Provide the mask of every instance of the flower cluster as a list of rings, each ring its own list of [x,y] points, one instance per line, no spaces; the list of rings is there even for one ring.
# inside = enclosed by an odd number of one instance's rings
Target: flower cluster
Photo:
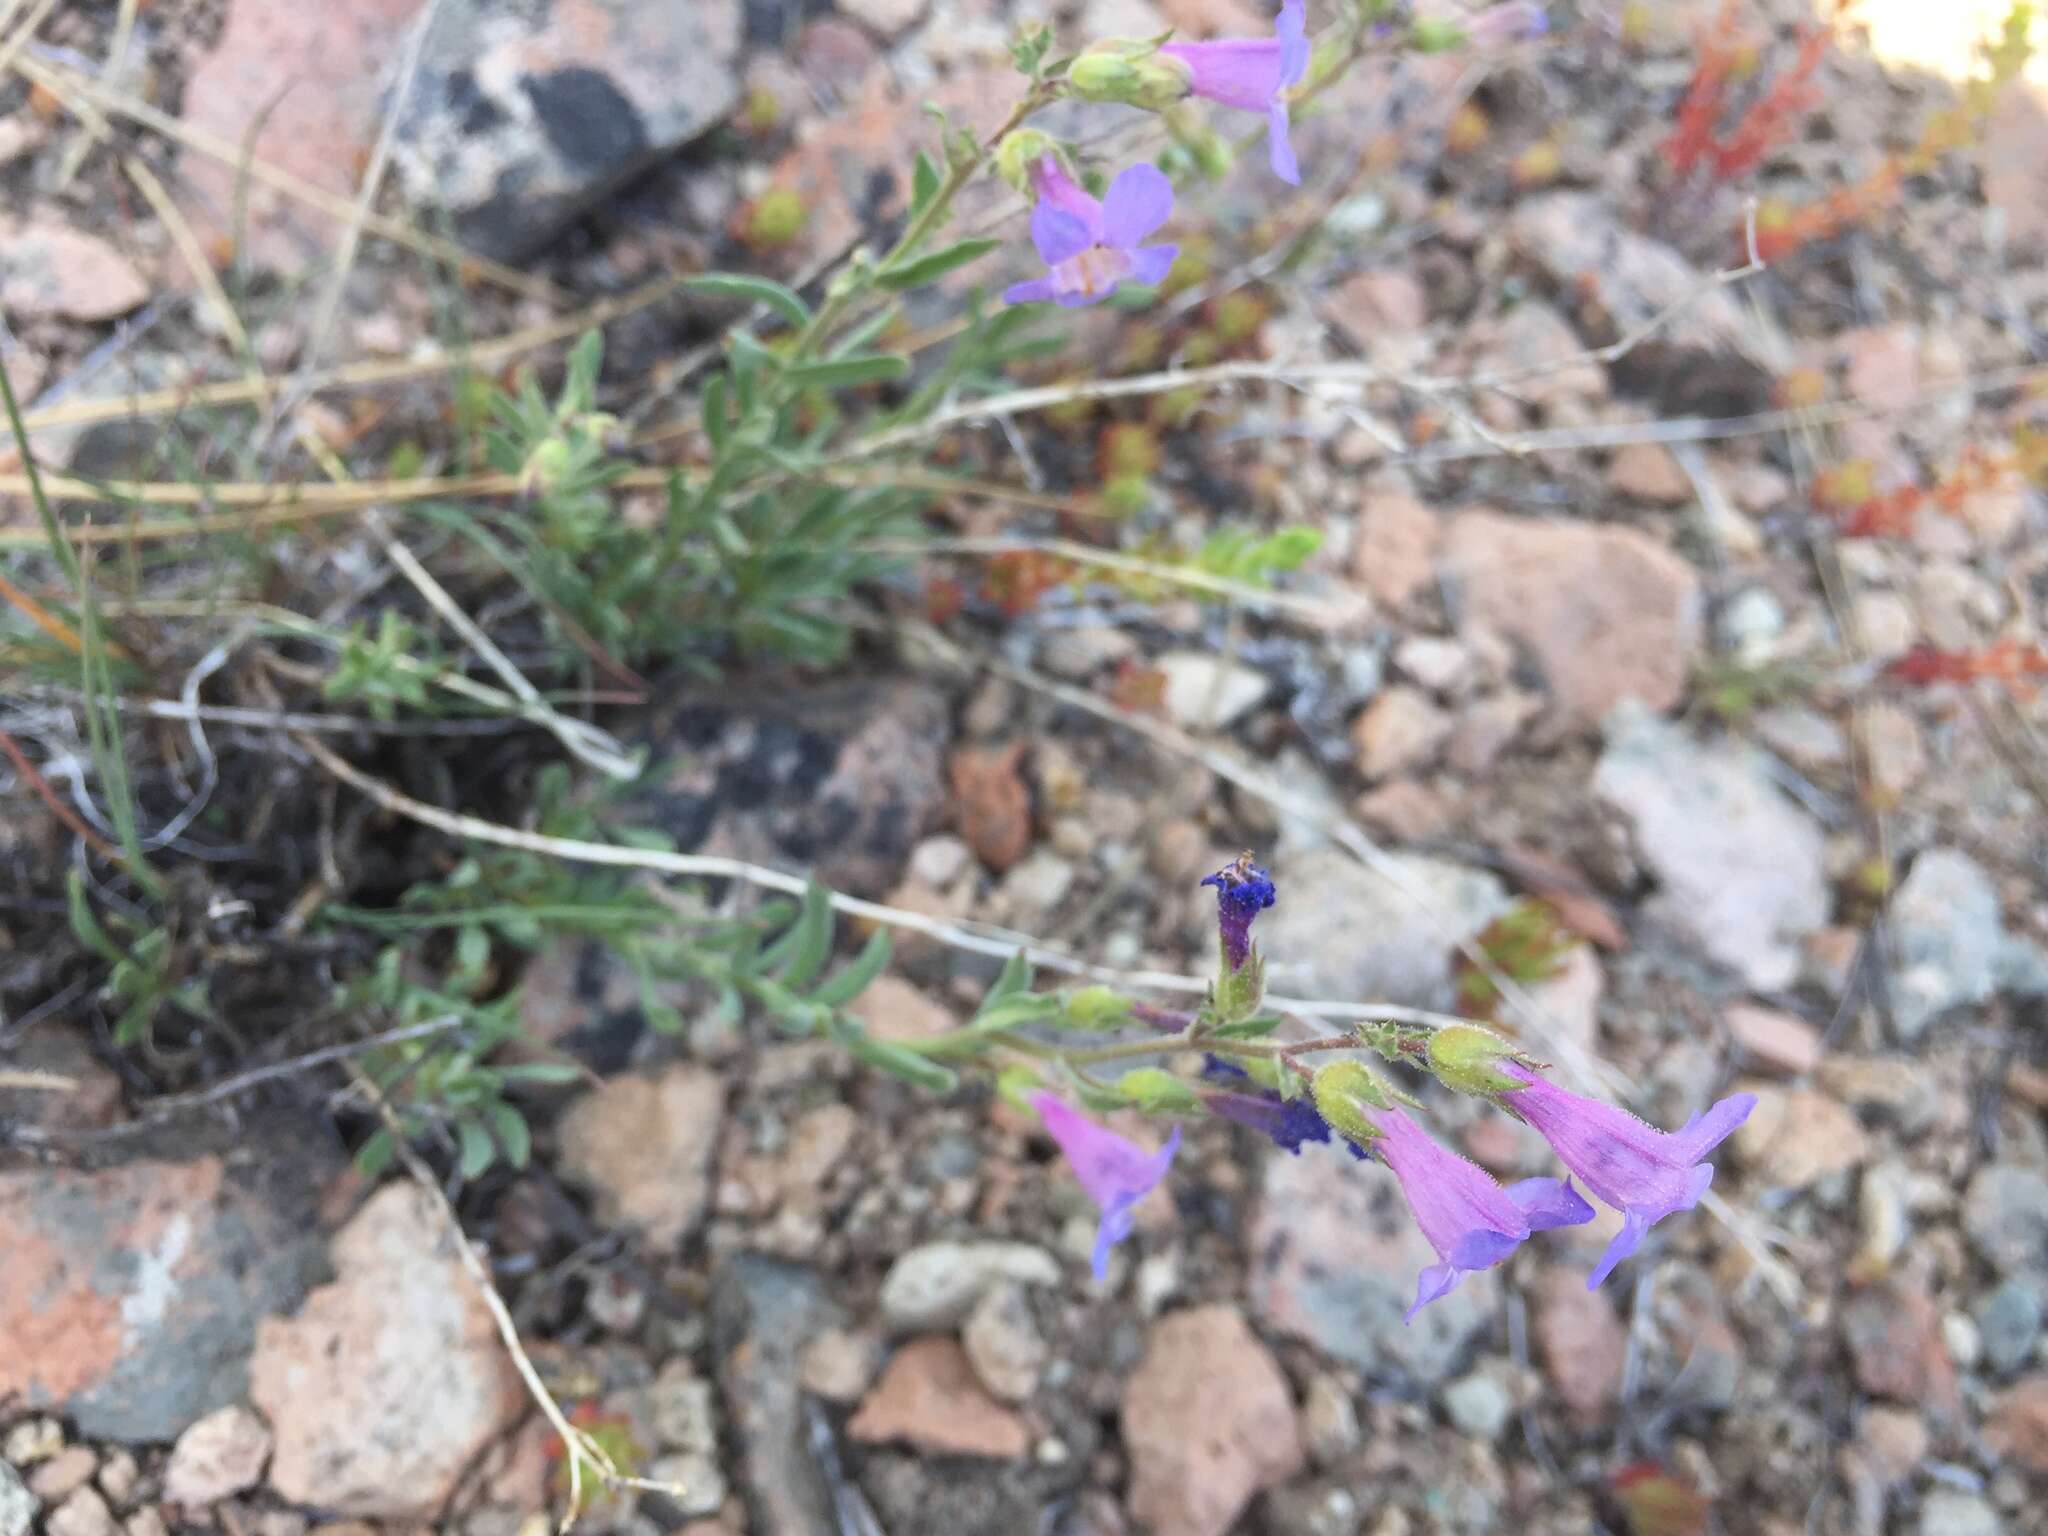
[[[1049,301],[1074,308],[1106,299],[1124,282],[1155,284],[1164,279],[1179,250],[1174,244],[1142,244],[1172,216],[1172,186],[1158,167],[1142,161],[1119,172],[1099,202],[1076,182],[1045,135],[1024,128],[998,149],[999,164],[1035,197],[1030,234],[1048,275],[1010,287],[1003,296],[1010,303]],[[1119,38],[1096,44],[1072,61],[1065,80],[1070,93],[1081,100],[1121,102],[1158,111],[1195,96],[1266,115],[1271,168],[1286,182],[1299,184],[1299,166],[1290,141],[1287,92],[1304,80],[1310,61],[1304,0],[1283,0],[1273,38],[1159,44]]]
[[[1047,274],[1009,287],[1004,296],[1010,303],[1053,302],[1072,308],[1100,302],[1126,282],[1150,285],[1164,280],[1178,253],[1175,244],[1143,244],[1173,214],[1172,186],[1156,166],[1141,161],[1116,175],[1099,201],[1077,182],[1063,151],[1042,130],[1022,125],[1009,131],[995,148],[1000,173],[1034,201],[1031,236]],[[1281,0],[1270,36],[1188,42],[1114,37],[1093,43],[1068,62],[1057,88],[1070,98],[1168,112],[1195,98],[1263,117],[1270,169],[1279,180],[1298,187],[1302,173],[1291,135],[1293,107],[1306,91],[1316,52],[1307,34],[1306,0]],[[1425,53],[1460,47],[1499,48],[1544,34],[1549,23],[1537,0],[1505,0],[1456,23],[1420,17],[1405,28],[1406,45]],[[1034,72],[1051,38],[1041,27],[1019,65]],[[1391,38],[1397,30],[1391,21],[1366,19],[1373,38]],[[1343,43],[1330,44],[1330,59],[1340,58]],[[1363,45],[1353,31],[1353,55]]]
[[[1358,1042],[1427,1069],[1448,1088],[1488,1100],[1543,1135],[1568,1176],[1530,1178],[1503,1187],[1481,1167],[1438,1144],[1408,1110],[1416,1104],[1361,1061],[1350,1057],[1309,1072],[1281,1047],[1262,1047],[1250,1068],[1230,1058],[1231,1044],[1197,1017],[1186,1033],[1206,1045],[1200,1090],[1189,1090],[1183,1107],[1251,1128],[1297,1156],[1305,1144],[1341,1141],[1355,1158],[1380,1162],[1391,1172],[1440,1262],[1423,1270],[1407,1317],[1453,1290],[1465,1274],[1494,1267],[1537,1232],[1589,1223],[1596,1213],[1577,1185],[1621,1214],[1620,1229],[1588,1276],[1595,1288],[1638,1247],[1652,1224],[1697,1205],[1714,1177],[1708,1155],[1747,1118],[1756,1100],[1746,1093],[1724,1098],[1674,1132],[1660,1131],[1618,1107],[1559,1088],[1507,1041],[1478,1025],[1447,1026],[1433,1031],[1361,1033]],[[1102,1214],[1093,1256],[1096,1276],[1104,1275],[1109,1250],[1130,1232],[1132,1208],[1166,1177],[1178,1145],[1178,1128],[1157,1152],[1149,1151],[1094,1122],[1050,1092],[1030,1100]],[[1210,1027],[1235,1026],[1242,1035],[1258,1022],[1259,997],[1230,989],[1233,975],[1257,976],[1261,965],[1249,934],[1253,919],[1277,899],[1272,880],[1247,855],[1201,882],[1216,889],[1225,978],[1212,993]]]

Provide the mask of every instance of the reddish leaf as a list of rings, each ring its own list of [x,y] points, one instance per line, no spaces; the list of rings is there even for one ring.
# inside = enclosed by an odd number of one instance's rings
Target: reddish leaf
[[[1606,1484],[1623,1511],[1632,1536],[1705,1536],[1712,1516],[1711,1501],[1656,1462],[1641,1462],[1609,1474]]]

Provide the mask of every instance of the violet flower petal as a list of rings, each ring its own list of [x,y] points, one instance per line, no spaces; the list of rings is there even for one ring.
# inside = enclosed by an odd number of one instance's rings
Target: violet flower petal
[[[1275,175],[1288,184],[1298,186],[1300,182],[1299,163],[1291,143],[1289,106],[1285,101],[1275,98],[1268,111],[1268,131],[1269,165]]]
[[[1276,39],[1237,39],[1190,43],[1170,43],[1162,46],[1158,52],[1176,58],[1190,68],[1192,94],[1240,110],[1264,111],[1282,86],[1282,43]]]
[[[1154,284],[1164,281],[1178,255],[1178,246],[1174,244],[1161,244],[1136,248],[1130,252],[1132,282]]]
[[[1003,296],[1006,303],[1017,303],[1051,301],[1056,297],[1055,284],[1049,276],[1013,284],[1005,290]]]
[[[1094,242],[1088,227],[1079,217],[1042,200],[1034,207],[1030,222],[1031,236],[1039,257],[1050,267],[1055,267],[1087,250]]]
[[[1038,206],[1048,205],[1079,220],[1087,231],[1091,244],[1101,237],[1102,205],[1066,174],[1056,157],[1049,154],[1042,157],[1032,176]]]
[[[1124,168],[1109,185],[1102,204],[1099,240],[1103,245],[1128,249],[1137,246],[1170,218],[1174,205],[1173,186],[1165,174],[1149,163],[1140,162]]]
[[[1452,1290],[1462,1274],[1497,1265],[1536,1229],[1529,1209],[1539,1210],[1546,1226],[1567,1225],[1589,1220],[1594,1212],[1580,1200],[1576,1211],[1562,1199],[1566,1189],[1549,1180],[1525,1181],[1518,1195],[1501,1188],[1483,1169],[1436,1143],[1404,1110],[1368,1110],[1368,1117],[1381,1134],[1371,1142],[1372,1151],[1393,1170],[1419,1227],[1443,1262],[1424,1271],[1415,1302],[1403,1320],[1411,1319],[1422,1306]]]
[[[1306,0],[1284,0],[1275,23],[1276,37],[1281,46],[1280,77],[1279,83],[1282,88],[1292,87],[1304,80],[1311,62],[1312,49],[1306,35]]]
[[[1559,1227],[1579,1225],[1591,1221],[1596,1213],[1568,1180],[1540,1177],[1522,1180],[1505,1187],[1505,1194],[1520,1208],[1532,1231],[1550,1230]]]
[[[1033,1094],[1029,1101],[1101,1215],[1092,1258],[1092,1271],[1098,1280],[1106,1276],[1108,1251],[1131,1232],[1134,1207],[1163,1180],[1179,1147],[1182,1132],[1176,1126],[1163,1146],[1154,1153],[1092,1120],[1048,1091]]]
[[[1217,888],[1219,934],[1229,968],[1233,973],[1244,967],[1250,952],[1250,928],[1258,913],[1277,904],[1277,890],[1266,870],[1250,863],[1248,854],[1231,865],[1203,879],[1199,885]]]
[[[1597,1197],[1624,1214],[1625,1224],[1589,1277],[1589,1288],[1595,1287],[1638,1245],[1649,1227],[1666,1216],[1695,1207],[1712,1180],[1712,1167],[1702,1159],[1748,1117],[1756,1102],[1754,1095],[1736,1094],[1717,1102],[1674,1134],[1661,1131],[1615,1105],[1571,1093],[1516,1062],[1504,1060],[1500,1069],[1528,1086],[1502,1093],[1499,1100],[1544,1136],[1560,1160]]]

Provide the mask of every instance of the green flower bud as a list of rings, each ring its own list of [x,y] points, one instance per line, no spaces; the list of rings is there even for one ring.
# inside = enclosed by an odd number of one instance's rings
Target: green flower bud
[[[1065,999],[1065,1020],[1077,1028],[1096,1029],[1113,1027],[1129,1017],[1132,1009],[1131,1001],[1108,986],[1095,985],[1078,989]]]
[[[997,172],[1017,191],[1028,196],[1033,193],[1033,175],[1042,158],[1049,153],[1061,159],[1055,140],[1040,130],[1026,127],[1013,130],[999,142],[995,156]]]
[[[1116,1086],[1123,1098],[1147,1113],[1191,1111],[1199,1107],[1196,1095],[1187,1083],[1173,1073],[1162,1068],[1150,1067],[1127,1072],[1117,1079]]]
[[[527,496],[549,494],[558,488],[571,466],[573,455],[569,444],[563,438],[552,436],[535,445],[523,466],[520,483],[520,492]]]
[[[1201,175],[1208,179],[1219,180],[1229,173],[1235,161],[1235,152],[1227,139],[1213,129],[1205,118],[1184,108],[1176,107],[1163,112],[1162,118],[1173,141],[1186,152]]]
[[[1066,79],[1072,95],[1084,100],[1121,103],[1157,111],[1189,97],[1192,89],[1192,72],[1186,64],[1171,56],[1158,53],[1154,44],[1128,39],[1111,39],[1091,46],[1068,66]]]
[[[1499,1062],[1517,1057],[1516,1048],[1493,1032],[1475,1025],[1459,1025],[1436,1030],[1428,1039],[1428,1060],[1432,1071],[1446,1086],[1467,1094],[1484,1097],[1521,1088],[1527,1085],[1499,1070]]]
[[[1420,18],[1413,23],[1408,42],[1415,51],[1427,54],[1453,51],[1466,46],[1467,35],[1463,27],[1452,21],[1433,18]]]
[[[1030,1096],[1044,1089],[1045,1084],[1037,1068],[1022,1064],[1012,1064],[1001,1069],[996,1076],[995,1089],[998,1096],[1016,1108],[1028,1111],[1032,1109]]]
[[[1365,1148],[1382,1134],[1367,1115],[1368,1109],[1389,1109],[1393,1105],[1376,1073],[1357,1060],[1341,1060],[1318,1068],[1311,1082],[1311,1095],[1318,1113],[1335,1131]]]

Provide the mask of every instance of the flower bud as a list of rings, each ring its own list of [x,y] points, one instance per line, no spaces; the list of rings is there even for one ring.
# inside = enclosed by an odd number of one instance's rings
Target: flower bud
[[[1418,18],[1412,25],[1408,40],[1410,48],[1419,53],[1430,54],[1453,51],[1464,46],[1468,39],[1464,27],[1454,21],[1437,18]]]
[[[1068,66],[1066,78],[1071,93],[1082,100],[1120,103],[1157,111],[1191,95],[1193,75],[1189,66],[1178,59],[1159,52],[1149,43],[1126,39],[1111,39],[1091,46]]]
[[[1070,1024],[1081,1029],[1102,1029],[1118,1025],[1128,1018],[1132,1010],[1131,1001],[1108,986],[1095,985],[1079,989],[1068,996],[1065,1003],[1065,1019]]]
[[[1428,1059],[1431,1070],[1447,1087],[1470,1095],[1485,1096],[1517,1089],[1525,1084],[1501,1070],[1500,1063],[1518,1057],[1514,1047],[1495,1033],[1475,1025],[1456,1025],[1437,1030],[1428,1037]]]
[[[1024,127],[1006,134],[996,147],[995,164],[998,172],[1017,192],[1030,196],[1034,191],[1034,172],[1045,155],[1060,157],[1055,141],[1048,135],[1037,129]]]
[[[1189,1112],[1199,1107],[1199,1101],[1188,1083],[1164,1068],[1148,1067],[1127,1072],[1117,1079],[1117,1090],[1127,1102],[1148,1113]]]
[[[548,495],[558,489],[571,466],[573,456],[569,443],[560,436],[550,436],[536,445],[530,453],[522,469],[519,489],[522,496]]]
[[[1357,1145],[1368,1146],[1383,1134],[1370,1117],[1369,1111],[1391,1109],[1392,1103],[1376,1073],[1357,1060],[1341,1060],[1318,1068],[1311,1081],[1311,1095],[1318,1113],[1335,1130]]]

